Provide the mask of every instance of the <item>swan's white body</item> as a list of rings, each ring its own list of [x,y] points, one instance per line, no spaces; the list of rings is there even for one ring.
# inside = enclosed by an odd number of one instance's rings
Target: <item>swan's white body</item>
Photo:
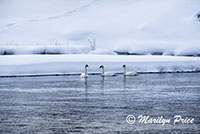
[[[124,71],[124,76],[137,76],[139,74],[136,72],[126,72],[126,67],[127,66],[123,65]]]
[[[88,65],[86,63],[84,73],[83,73],[79,76],[82,78],[88,78],[87,69]]]
[[[100,75],[103,77],[107,77],[118,76],[114,73],[110,72],[104,72],[106,73]]]
[[[79,76],[82,78],[88,78],[88,74],[84,73],[83,73]]]
[[[112,72],[104,72],[104,66],[102,65],[99,67],[103,69],[102,70],[101,76],[104,77],[111,77],[116,76],[118,75]]]
[[[128,76],[137,76],[138,75],[137,72],[127,72],[123,75]]]

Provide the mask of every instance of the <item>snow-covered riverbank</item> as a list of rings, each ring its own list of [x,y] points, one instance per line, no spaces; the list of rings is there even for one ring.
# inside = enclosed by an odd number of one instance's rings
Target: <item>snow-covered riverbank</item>
[[[27,75],[35,75],[58,74],[79,74],[84,71],[84,66],[87,62],[89,65],[88,73],[101,73],[99,67],[102,63],[105,67],[105,71],[110,71],[118,73],[123,73],[122,65],[125,64],[127,65],[127,71],[148,72],[179,72],[186,71],[184,72],[193,71],[200,71],[200,58],[196,57],[187,57],[165,56],[130,56],[108,55],[11,55],[9,56],[0,56],[0,76],[4,76]]]

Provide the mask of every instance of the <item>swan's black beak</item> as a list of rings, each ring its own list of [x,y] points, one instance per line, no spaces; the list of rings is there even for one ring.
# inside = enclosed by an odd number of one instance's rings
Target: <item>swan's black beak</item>
[[[89,65],[87,64],[84,66],[89,68]]]
[[[126,66],[124,65],[121,67],[124,68]]]
[[[102,68],[103,66],[102,65],[98,68]]]

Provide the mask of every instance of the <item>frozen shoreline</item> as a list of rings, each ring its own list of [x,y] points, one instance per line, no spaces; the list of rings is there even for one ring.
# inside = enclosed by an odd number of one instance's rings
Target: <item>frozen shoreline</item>
[[[69,73],[67,74],[31,74],[15,75],[0,75],[0,78],[7,78],[22,77],[41,77],[56,76],[76,76],[81,74],[79,73],[75,74],[77,73],[69,74]],[[200,73],[200,71],[180,71],[174,72],[170,71],[168,72],[136,72],[139,74],[163,74],[170,73],[168,74],[177,73]],[[102,73],[88,73],[88,75],[99,75]],[[123,75],[123,73],[115,73],[118,75]],[[128,75],[127,77],[129,77]]]
[[[102,71],[98,68],[102,63],[105,67],[105,71],[111,71],[117,73],[123,73],[122,65],[125,64],[127,65],[127,71],[135,71],[141,73],[163,73],[196,72],[200,72],[200,58],[196,57],[192,57],[160,56],[138,56],[106,55],[12,55],[8,56],[0,56],[0,75],[5,77],[10,76],[16,77],[14,76],[48,76],[71,75],[79,75],[84,69],[84,64],[89,64],[88,74],[98,74]]]

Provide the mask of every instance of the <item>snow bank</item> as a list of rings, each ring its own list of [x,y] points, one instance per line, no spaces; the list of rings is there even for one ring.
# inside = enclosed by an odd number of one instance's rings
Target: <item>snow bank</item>
[[[108,49],[98,49],[100,48],[93,50],[92,51],[90,46],[72,45],[47,45],[43,46],[39,45],[24,45],[26,46],[18,45],[6,45],[0,46],[0,55],[10,55],[29,54],[92,54],[111,55],[117,55],[115,54],[124,55],[159,55],[178,56],[188,56],[199,57],[200,55],[200,46],[198,47],[192,47],[192,45],[187,47],[182,47],[174,49],[173,50],[170,46],[167,48],[163,48],[161,44],[158,48],[153,45],[139,44],[138,43],[139,47],[131,47],[131,45],[128,45],[120,46],[112,50]]]
[[[90,50],[91,48],[87,46],[71,45],[62,45],[54,46],[56,45],[36,46],[27,46],[29,45],[23,46],[12,46],[6,45],[8,46],[0,46],[0,55],[7,55],[24,54],[87,54]]]
[[[198,42],[199,45],[195,45],[191,43],[189,44],[191,45],[185,46],[183,45],[182,47],[180,44],[180,47],[173,47],[176,45],[168,43],[156,42],[152,43],[148,42],[149,43],[142,42],[144,43],[140,43],[124,44],[120,45],[114,49],[112,50],[115,52],[120,55],[120,54],[129,55],[167,55],[174,56],[172,55],[179,56],[200,56],[200,45]]]
[[[9,56],[0,56],[0,76],[27,75],[27,74],[31,75],[52,74],[79,74],[83,71],[85,63],[89,64],[89,68],[88,73],[100,73],[101,71],[99,68],[100,64],[105,66],[105,71],[112,71],[118,73],[123,73],[122,67],[123,63],[127,65],[127,71],[146,72],[172,72],[195,71],[200,71],[200,58],[192,57],[187,57],[165,56],[136,56],[102,55],[11,55]]]

